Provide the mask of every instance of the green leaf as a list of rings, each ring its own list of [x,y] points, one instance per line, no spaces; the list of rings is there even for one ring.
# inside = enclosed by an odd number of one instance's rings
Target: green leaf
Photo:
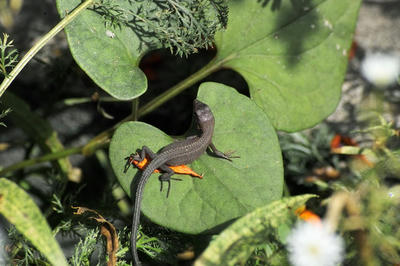
[[[61,249],[53,236],[52,232],[44,217],[42,215],[39,209],[30,197],[24,190],[20,188],[14,183],[4,178],[0,178],[0,213],[12,224],[16,227],[18,231],[24,235],[32,244],[38,250],[54,265],[68,265]]]
[[[345,74],[348,58],[347,54],[352,38],[361,0],[319,0],[289,1],[273,0],[275,1],[229,1],[229,16],[227,30],[219,32],[216,36],[217,54],[215,63],[238,71],[245,79],[249,85],[251,98],[266,112],[275,128],[287,131],[298,131],[312,126],[321,121],[334,111],[340,98],[341,86]]]
[[[296,207],[304,204],[309,199],[316,196],[309,194],[288,198],[284,198],[269,204],[265,207],[259,208],[238,220],[226,229],[215,239],[195,262],[194,266],[229,265],[244,265],[246,261],[252,253],[259,245],[267,243],[272,239],[279,240],[283,231],[287,231],[286,227],[290,226]]]
[[[145,75],[138,67],[139,60],[141,56],[146,50],[146,43],[139,39],[132,29],[127,27],[110,27],[105,26],[105,21],[100,14],[92,10],[88,9],[83,12],[72,22],[65,28],[71,52],[78,65],[84,70],[91,79],[104,90],[117,99],[126,100],[132,99],[137,97],[144,93],[147,87],[147,81]],[[63,17],[82,2],[79,0],[57,0],[57,7],[60,15]],[[135,11],[137,1],[118,1],[119,6]]]
[[[154,222],[181,232],[198,233],[213,229],[217,226],[248,213],[257,207],[262,206],[281,197],[283,182],[283,174],[281,153],[276,134],[264,112],[249,99],[230,87],[216,83],[203,83],[200,87],[197,98],[209,105],[215,116],[216,124],[213,138],[213,142],[220,151],[233,151],[241,158],[234,158],[232,162],[205,154],[191,164],[190,167],[197,172],[204,175],[203,179],[193,178],[189,176],[181,176],[183,181],[172,181],[170,197],[166,199],[166,191],[160,192],[160,184],[156,175],[149,180],[145,187],[142,212]],[[120,183],[126,192],[130,194],[130,188],[133,177],[138,178],[142,173],[133,167],[124,175],[125,158],[145,144],[155,152],[174,140],[156,128],[142,122],[128,122],[121,125],[116,131],[111,141],[110,148],[110,158],[112,167]]]

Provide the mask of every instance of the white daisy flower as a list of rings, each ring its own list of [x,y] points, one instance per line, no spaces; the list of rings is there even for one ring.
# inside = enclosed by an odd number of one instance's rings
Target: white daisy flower
[[[287,239],[287,249],[289,253],[289,260],[293,266],[335,266],[343,260],[344,252],[344,241],[340,236],[331,231],[329,227],[325,223],[317,224],[313,223],[301,222],[293,229]]]
[[[361,64],[361,73],[367,80],[378,88],[384,88],[395,83],[398,80],[400,72],[400,60],[399,56],[389,54],[377,53],[371,53],[367,54]]]

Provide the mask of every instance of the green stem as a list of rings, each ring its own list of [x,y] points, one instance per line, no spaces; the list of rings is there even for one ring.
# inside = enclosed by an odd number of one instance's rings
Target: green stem
[[[58,152],[46,154],[40,157],[25,160],[7,167],[0,171],[0,177],[8,172],[13,171],[30,166],[40,163],[58,159],[74,154],[82,153],[81,152],[83,148],[84,147],[73,147],[75,148],[65,149],[63,150]]]
[[[283,197],[290,197],[291,195],[289,189],[289,188],[286,182],[284,182],[283,191]]]
[[[131,117],[133,121],[137,121],[138,119],[139,102],[139,98],[137,98],[132,101],[132,112],[130,116],[130,119]]]
[[[76,16],[78,15],[94,2],[94,0],[87,0],[80,5],[72,12],[68,15],[62,20],[51,30],[38,41],[25,55],[21,60],[10,73],[3,81],[0,85],[0,98],[5,91],[9,86],[15,78],[22,70],[25,66],[42,47],[68,24],[75,19]]]
[[[187,78],[153,99],[138,110],[138,117],[141,117],[149,113],[164,103],[183,91],[187,89],[192,85],[204,78],[210,74],[221,68],[225,60],[218,61],[214,59],[205,66]]]

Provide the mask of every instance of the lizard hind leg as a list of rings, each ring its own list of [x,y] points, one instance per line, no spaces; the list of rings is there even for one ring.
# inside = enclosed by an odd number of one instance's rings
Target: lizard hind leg
[[[227,152],[229,153],[224,153],[218,150],[213,143],[210,143],[209,147],[213,152],[215,156],[221,158],[225,159],[229,161],[232,161],[231,158],[240,158],[240,156],[232,156],[232,154],[236,151]]]
[[[162,166],[164,167],[160,167],[160,170],[164,171],[166,173],[164,173],[159,176],[160,186],[160,192],[162,192],[163,188],[163,182],[167,182],[168,183],[167,194],[167,198],[168,198],[170,190],[171,183],[171,179],[172,180],[182,181],[182,179],[177,178],[173,178],[170,176],[174,175],[174,171],[167,166]]]

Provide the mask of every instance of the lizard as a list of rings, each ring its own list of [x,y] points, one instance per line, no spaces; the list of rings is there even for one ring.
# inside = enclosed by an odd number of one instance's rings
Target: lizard
[[[163,182],[168,182],[167,198],[170,190],[170,179],[181,180],[176,178],[170,178],[175,173],[167,166],[172,166],[185,164],[189,164],[195,160],[200,156],[210,147],[215,156],[231,161],[231,159],[238,156],[233,157],[218,150],[212,142],[213,132],[214,134],[215,119],[211,110],[207,104],[195,99],[193,105],[193,112],[199,128],[201,132],[197,135],[190,136],[183,140],[174,142],[161,149],[158,153],[154,153],[147,146],[143,146],[140,152],[136,153],[132,158],[140,162],[145,159],[147,155],[151,160],[136,182],[133,209],[131,236],[131,251],[134,265],[141,266],[138,256],[136,245],[140,215],[141,204],[144,187],[154,170],[159,169],[164,172],[159,177],[161,184],[160,192],[161,191]],[[124,171],[125,173],[131,164],[132,156],[124,158],[128,160]]]

